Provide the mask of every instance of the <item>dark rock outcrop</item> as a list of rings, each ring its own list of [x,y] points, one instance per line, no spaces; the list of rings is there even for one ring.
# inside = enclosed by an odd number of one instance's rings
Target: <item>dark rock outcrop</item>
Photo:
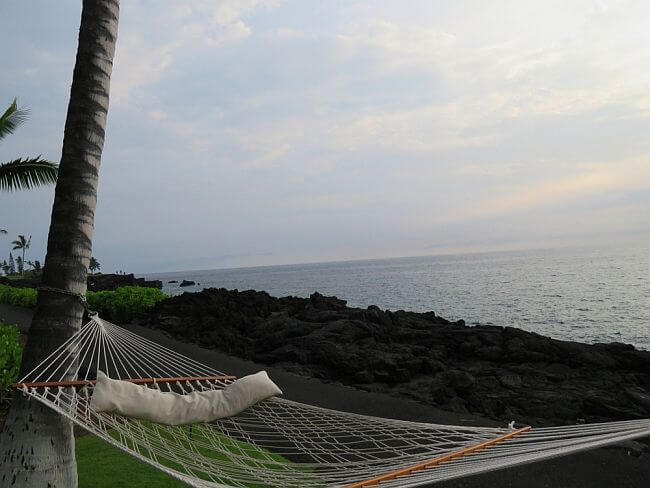
[[[137,278],[132,274],[103,274],[99,275],[88,275],[88,289],[92,291],[113,290],[119,287],[126,286],[132,286],[156,288],[161,289],[162,287],[162,281],[158,280],[152,280],[148,281],[143,278]]]
[[[95,275],[87,275],[88,291],[101,291],[112,290],[124,286],[133,286],[155,288],[162,289],[162,281],[158,280],[152,280],[148,281],[143,278],[137,278],[132,274],[99,274]],[[41,277],[16,280],[10,280],[0,276],[0,284],[3,284],[15,287],[22,288],[26,287],[31,288],[35,288],[39,286],[41,282]]]
[[[182,280],[182,282],[178,285],[181,287],[194,286],[196,283],[194,281],[188,280]]]
[[[545,424],[601,421],[650,417],[650,353],[619,343],[590,345],[556,340],[513,328],[488,326],[466,327],[463,321],[450,322],[432,313],[390,312],[371,305],[368,309],[348,308],[344,300],[315,293],[307,299],[293,297],[275,298],[264,292],[208,289],[197,293],[188,293],[159,302],[143,325],[164,330],[173,337],[265,364],[280,366],[296,373],[414,399],[452,411],[477,413],[496,419]]]

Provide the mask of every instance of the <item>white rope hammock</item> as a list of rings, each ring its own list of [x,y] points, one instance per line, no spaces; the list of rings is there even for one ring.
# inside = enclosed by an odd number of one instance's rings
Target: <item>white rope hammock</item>
[[[48,406],[112,445],[190,485],[198,487],[314,487],[337,486],[355,488],[379,484],[388,487],[417,486],[564,455],[609,444],[650,435],[650,419],[538,429],[483,428],[429,424],[363,416],[306,405],[279,398],[264,401],[236,416],[208,423],[179,426],[170,426],[93,411],[89,406],[97,370],[105,371],[111,378],[132,380],[161,390],[182,393],[220,389],[236,379],[94,316],[95,317],[15,385],[23,392]]]

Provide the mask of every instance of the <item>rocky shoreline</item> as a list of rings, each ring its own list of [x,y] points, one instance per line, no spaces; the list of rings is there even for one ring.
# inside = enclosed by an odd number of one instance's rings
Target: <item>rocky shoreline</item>
[[[467,327],[463,321],[450,322],[430,312],[420,313],[382,310],[374,306],[363,309],[347,307],[344,300],[315,293],[308,298],[287,297],[275,298],[264,292],[217,289],[208,289],[195,293],[186,293],[160,302],[140,325],[164,331],[174,338],[303,375],[352,386],[364,390],[409,398],[449,411],[482,415],[497,420],[511,420],[538,425],[650,418],[650,352],[636,350],[633,346],[618,343],[590,345],[556,340],[514,328],[489,326]]]

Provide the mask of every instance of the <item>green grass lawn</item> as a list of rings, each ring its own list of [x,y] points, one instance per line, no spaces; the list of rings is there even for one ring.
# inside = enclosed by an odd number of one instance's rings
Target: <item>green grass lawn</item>
[[[158,488],[183,487],[187,485],[146,464],[92,435],[86,435],[76,438],[76,452],[79,483],[79,488],[100,488],[154,487]],[[281,471],[295,481],[302,480],[305,484],[323,486],[310,474],[311,470],[303,466],[295,465],[281,456],[264,451],[250,444],[238,441],[221,435],[221,446],[235,455],[249,457],[248,465],[253,466],[258,462],[262,462],[272,469]],[[208,439],[202,436],[200,428],[195,428],[192,442],[182,442],[182,447],[189,452],[219,460],[230,460],[227,455],[201,447],[207,445]],[[252,479],[249,488],[257,488],[268,486]],[[175,462],[159,460],[172,469],[181,468]],[[110,431],[111,435],[118,439],[117,433]],[[209,479],[206,475],[196,474],[202,478]]]
[[[76,452],[79,483],[79,488],[124,488],[139,487],[174,488],[187,487],[187,485],[140,461],[92,435],[86,435],[76,439]]]

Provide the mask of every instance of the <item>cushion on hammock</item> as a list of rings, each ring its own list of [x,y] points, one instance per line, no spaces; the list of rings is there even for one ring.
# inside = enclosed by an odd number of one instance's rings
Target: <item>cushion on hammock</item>
[[[178,425],[201,422],[207,422],[217,419],[232,416],[257,403],[272,396],[283,393],[270,379],[265,371],[243,377],[221,390],[194,392],[187,394],[179,394],[172,392],[164,392],[126,381],[110,379],[103,372],[98,371],[96,384],[91,398],[90,407],[99,412],[111,412],[126,416],[169,425]]]

